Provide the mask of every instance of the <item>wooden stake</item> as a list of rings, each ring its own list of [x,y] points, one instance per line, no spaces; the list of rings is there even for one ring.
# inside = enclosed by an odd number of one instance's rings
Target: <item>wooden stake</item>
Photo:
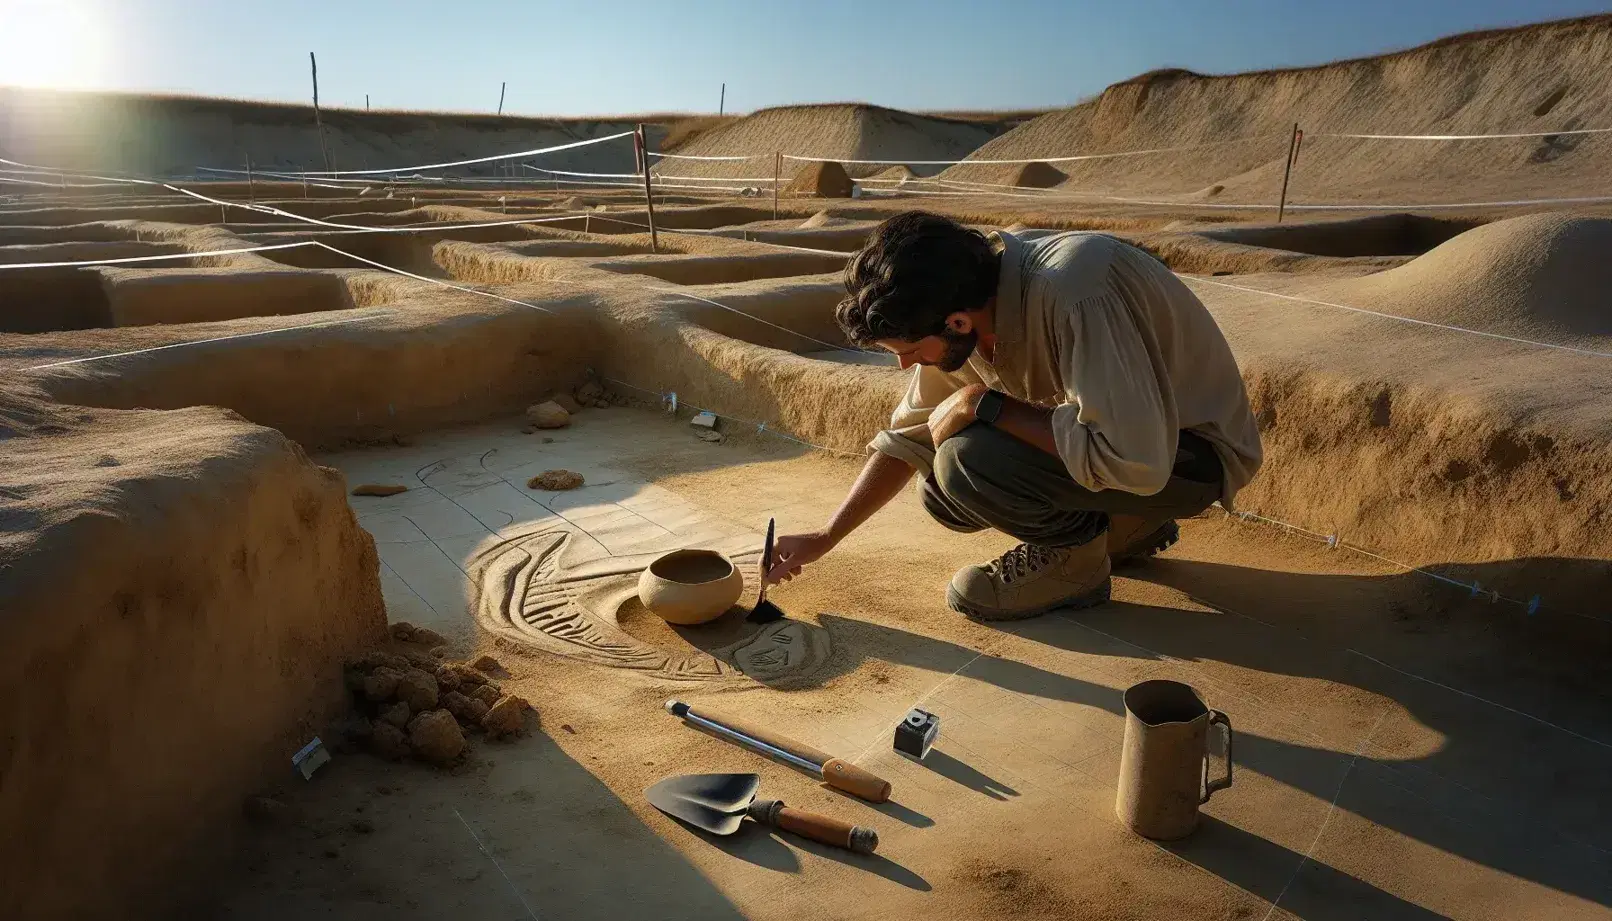
[[[365,94],[366,112],[370,110],[370,98],[369,94]]]
[[[246,166],[249,188],[249,204],[255,204],[255,184],[251,159],[249,152],[246,158]]]
[[[773,193],[773,219],[777,220],[779,216],[779,188],[781,180],[781,152],[775,152],[775,169]]]
[[[507,88],[507,80],[501,83],[500,97],[498,107],[498,115],[501,116],[505,98],[505,91]]]
[[[329,153],[321,118],[318,95],[317,72],[317,66],[315,54],[310,51],[310,61],[312,74],[313,92],[313,101],[316,123],[323,160],[327,172],[332,170]],[[306,182],[304,187],[306,196]]]
[[[1285,211],[1285,206],[1291,170],[1294,162],[1296,149],[1300,136],[1299,123],[1294,123],[1290,140],[1290,144],[1286,158],[1277,219],[1278,224],[1282,221]]]
[[[652,188],[644,126],[641,122],[637,126],[634,134],[637,157],[643,176],[652,253],[658,253],[658,241],[654,218]]]
[[[721,92],[719,98],[719,117],[724,114],[725,106],[725,81],[721,86]]]

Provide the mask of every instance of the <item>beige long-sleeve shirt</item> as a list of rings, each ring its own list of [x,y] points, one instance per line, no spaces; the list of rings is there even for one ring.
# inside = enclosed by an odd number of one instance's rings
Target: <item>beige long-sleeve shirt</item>
[[[949,374],[931,366],[916,366],[907,392],[892,416],[891,428],[877,435],[869,448],[899,458],[928,473],[935,455],[926,424],[932,410],[949,395],[971,383],[981,383],[1026,402],[1050,408],[1057,450],[1074,480],[1090,490],[1114,489],[1147,496],[1162,490],[1172,472],[1180,429],[1192,429],[1213,444],[1224,466],[1223,504],[1229,507],[1236,493],[1251,480],[1262,462],[1261,442],[1240,373],[1227,342],[1207,309],[1170,269],[1146,253],[1115,238],[1095,233],[1067,232],[1029,240],[1004,232],[992,236],[1002,258],[993,320],[996,340],[992,362],[976,352],[959,372]]]

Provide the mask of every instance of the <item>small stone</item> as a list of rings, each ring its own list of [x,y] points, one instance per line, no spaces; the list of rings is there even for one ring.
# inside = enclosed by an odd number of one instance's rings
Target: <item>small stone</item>
[[[461,681],[458,675],[449,663],[442,663],[437,666],[433,673],[438,685],[439,691],[443,693],[460,690]]]
[[[390,630],[391,634],[395,639],[406,642],[411,641],[414,637],[417,628],[406,622],[399,622],[391,625]]]
[[[364,679],[363,692],[367,700],[378,703],[391,699],[395,694],[404,675],[402,671],[386,666],[380,666]]]
[[[373,822],[367,819],[355,819],[350,826],[351,830],[359,834],[371,834],[376,830]]]
[[[407,702],[399,700],[381,710],[377,718],[381,721],[402,729],[406,727],[412,715],[410,706]]]
[[[476,687],[468,692],[468,696],[481,702],[490,707],[496,703],[501,695],[499,690],[495,685],[488,684]]]
[[[437,706],[439,695],[439,690],[435,677],[421,669],[411,668],[402,674],[396,687],[396,693],[399,700],[407,704],[410,709],[415,712],[430,710]]]
[[[572,471],[560,469],[546,471],[530,479],[527,484],[529,488],[553,491],[563,491],[578,488],[584,484],[583,476]]]
[[[552,401],[531,405],[526,411],[526,418],[539,429],[554,429],[566,427],[570,424],[570,415],[563,407]]]
[[[243,803],[243,814],[252,824],[265,827],[285,824],[290,820],[291,809],[287,804],[275,798],[266,796],[250,796]]]
[[[553,398],[552,402],[559,406],[569,414],[574,414],[580,412],[583,408],[580,403],[569,394],[561,393]]]
[[[531,425],[527,425],[520,428],[520,432],[523,434],[532,434],[536,432],[537,428]],[[545,439],[546,443],[551,440]]]
[[[496,673],[502,670],[502,665],[497,659],[490,655],[482,655],[475,660],[472,664],[473,668],[481,672],[492,673]]]
[[[594,408],[607,409],[611,407],[612,405],[611,401],[604,399],[599,399],[594,402]]]
[[[423,760],[440,765],[449,763],[464,750],[465,740],[462,732],[452,714],[445,710],[439,709],[429,711],[416,716],[409,725],[409,744],[414,754]]]
[[[375,722],[369,741],[370,750],[379,757],[391,760],[399,760],[407,755],[409,750],[407,738],[403,730],[386,722]]]
[[[589,381],[576,388],[575,395],[577,401],[585,405],[590,405],[603,397],[604,393],[603,387],[595,381]]]
[[[509,696],[501,699],[491,706],[481,721],[481,725],[491,738],[496,739],[520,734],[525,728],[525,711],[530,707],[521,697]]]
[[[452,654],[452,650],[449,646],[443,645],[430,649],[430,654],[434,659],[439,660],[448,658]]]
[[[350,493],[354,496],[385,497],[396,495],[407,491],[408,487],[403,485],[389,484],[361,484],[353,489]]]

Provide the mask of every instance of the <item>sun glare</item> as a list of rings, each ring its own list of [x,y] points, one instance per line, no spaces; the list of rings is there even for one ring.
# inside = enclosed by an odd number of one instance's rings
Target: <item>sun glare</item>
[[[109,74],[111,47],[107,38],[112,26],[105,0],[0,0],[0,84],[33,87],[77,88],[100,85]]]

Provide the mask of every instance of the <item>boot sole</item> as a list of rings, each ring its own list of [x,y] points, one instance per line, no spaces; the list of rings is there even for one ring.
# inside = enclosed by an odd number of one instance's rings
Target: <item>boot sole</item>
[[[1123,552],[1112,556],[1111,560],[1114,565],[1134,564],[1142,562],[1168,549],[1179,541],[1180,533],[1177,521],[1170,520],[1145,537],[1135,542]]]
[[[1060,610],[1079,610],[1096,606],[1108,602],[1111,594],[1111,579],[1105,578],[1101,584],[1086,594],[1039,608],[1016,611],[980,608],[969,604],[953,589],[948,588],[947,603],[950,609],[973,620],[983,622],[1002,622],[1029,619]]]

